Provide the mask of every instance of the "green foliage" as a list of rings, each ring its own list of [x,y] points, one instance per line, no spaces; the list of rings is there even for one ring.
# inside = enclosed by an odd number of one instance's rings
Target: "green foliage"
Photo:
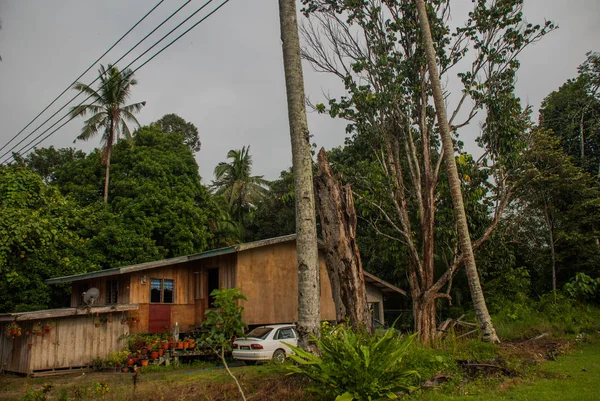
[[[157,126],[161,131],[167,134],[177,134],[183,136],[185,144],[194,152],[199,152],[201,148],[201,144],[197,127],[193,124],[185,120],[176,114],[166,114],[159,120],[152,124]]]
[[[249,152],[250,147],[244,147],[240,150],[230,150],[227,155],[231,162],[222,162],[217,165],[214,170],[215,179],[212,183],[211,187],[215,194],[222,197],[227,202],[230,214],[241,224],[248,223],[252,220],[253,212],[257,203],[264,198],[267,192],[268,181],[264,180],[262,176],[252,176],[252,158]]]
[[[23,397],[23,401],[44,401],[48,399],[48,394],[53,387],[53,384],[45,383],[41,388],[37,390],[31,387],[27,389]]]
[[[52,306],[61,306],[62,302],[71,292],[63,286],[49,286],[43,281],[52,277],[79,273],[94,269],[94,265],[87,262],[85,243],[76,233],[77,228],[85,214],[84,210],[62,196],[57,189],[46,185],[38,175],[25,168],[15,167],[0,167],[0,311],[5,312],[24,311],[42,309]]]
[[[295,222],[295,200],[293,176],[292,168],[281,172],[279,179],[270,182],[268,193],[257,204],[251,224],[246,227],[248,233],[251,233],[251,240],[258,240],[276,237],[291,234],[296,232]]]
[[[596,134],[600,128],[600,75],[600,54],[589,52],[586,61],[578,67],[579,74],[577,78],[567,80],[558,90],[551,93],[543,100],[540,110],[540,125],[544,128],[550,130],[558,138],[566,153],[573,158],[574,162],[590,174],[595,175],[600,172],[600,136]]]
[[[514,237],[521,248],[526,263],[533,267],[532,276],[537,285],[546,285],[540,289],[545,292],[551,289],[552,265],[552,250],[554,246],[558,287],[562,286],[578,271],[591,275],[595,274],[600,260],[600,250],[596,243],[600,226],[600,193],[595,186],[592,178],[581,168],[574,164],[572,157],[564,153],[558,139],[545,130],[537,130],[532,133],[530,142],[524,153],[523,162],[526,167],[526,182],[517,193],[518,198],[513,208],[515,229]]]
[[[529,299],[526,304],[508,304],[509,306],[492,316],[500,337],[506,340],[530,338],[543,333],[548,333],[554,336],[562,337],[585,332],[591,332],[599,329],[600,310],[589,305],[585,305],[559,295],[555,303],[553,294],[548,294],[543,296],[537,301]]]
[[[214,297],[213,308],[206,310],[205,319],[203,326],[207,331],[202,338],[202,342],[216,349],[217,347],[223,350],[230,350],[232,346],[231,340],[238,337],[242,337],[247,326],[242,320],[242,315],[244,308],[238,303],[248,299],[241,293],[239,288],[228,289],[224,288],[212,291],[210,295]]]
[[[593,300],[597,296],[600,289],[600,278],[593,279],[584,273],[579,272],[569,282],[564,285],[563,289],[568,296],[581,302]]]
[[[401,360],[415,337],[403,338],[391,330],[370,335],[366,333],[358,333],[343,324],[334,328],[326,326],[322,331],[322,338],[314,340],[320,352],[320,356],[316,356],[297,347],[290,346],[296,354],[290,357],[299,365],[292,365],[287,367],[291,372],[307,376],[315,382],[315,386],[312,390],[324,396],[336,397],[336,401],[394,399],[398,398],[397,392],[415,389],[410,384],[410,379],[418,375],[415,371],[407,370]]]

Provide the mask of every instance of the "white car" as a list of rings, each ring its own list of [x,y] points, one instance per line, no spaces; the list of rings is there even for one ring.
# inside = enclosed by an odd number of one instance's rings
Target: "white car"
[[[233,343],[233,348],[232,355],[234,359],[245,361],[248,364],[253,364],[259,361],[267,361],[271,360],[275,363],[284,363],[287,354],[293,354],[293,351],[282,342],[296,346],[298,341],[298,335],[293,325],[283,325],[271,325],[258,327],[249,332],[245,338],[236,339]]]

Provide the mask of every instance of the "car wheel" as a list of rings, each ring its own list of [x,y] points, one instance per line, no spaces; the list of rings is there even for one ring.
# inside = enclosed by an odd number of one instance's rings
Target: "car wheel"
[[[273,354],[272,361],[276,364],[281,364],[285,362],[286,354],[285,356],[285,351],[281,349],[277,349]]]
[[[253,366],[251,365],[256,365],[257,361],[251,360],[248,360],[244,361],[246,365]]]

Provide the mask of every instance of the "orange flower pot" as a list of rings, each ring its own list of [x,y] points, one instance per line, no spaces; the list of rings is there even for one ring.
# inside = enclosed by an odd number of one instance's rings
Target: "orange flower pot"
[[[149,363],[149,360],[148,359],[145,359],[141,360],[141,366],[143,367],[147,367]]]

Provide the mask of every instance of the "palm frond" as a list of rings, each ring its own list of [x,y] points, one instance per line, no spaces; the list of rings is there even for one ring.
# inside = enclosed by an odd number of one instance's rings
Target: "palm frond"
[[[95,103],[96,102],[101,102],[102,100],[102,96],[92,88],[89,86],[85,84],[78,82],[77,83],[73,85],[72,89],[83,93],[91,96]]]

